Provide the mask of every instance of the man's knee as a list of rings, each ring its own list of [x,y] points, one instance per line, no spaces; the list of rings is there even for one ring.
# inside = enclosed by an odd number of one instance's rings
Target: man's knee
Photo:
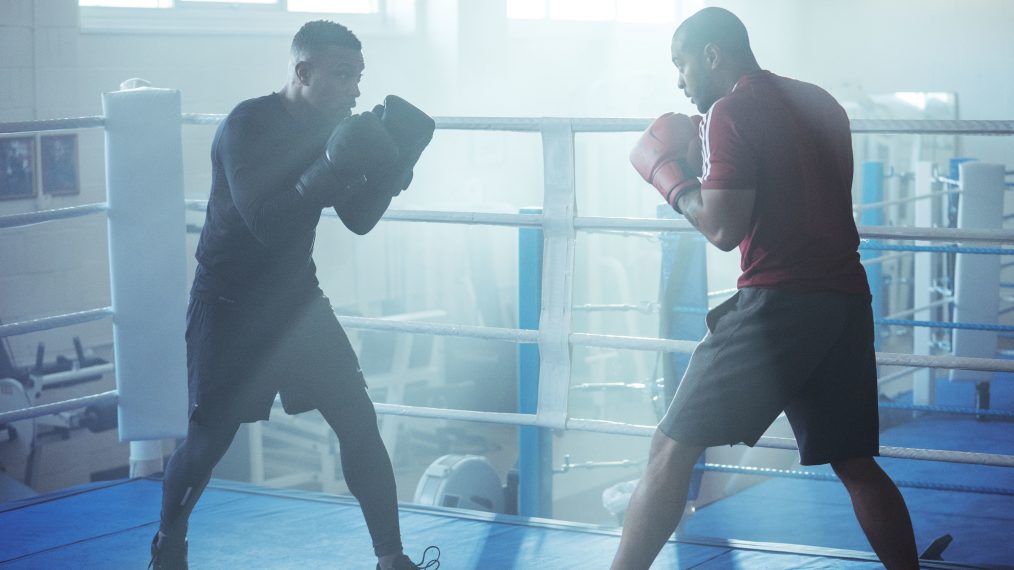
[[[338,436],[343,446],[354,446],[366,441],[380,438],[377,415],[373,404],[364,390],[360,393],[353,393],[343,400],[334,400],[321,405],[318,410]]]
[[[837,476],[844,482],[857,481],[880,475],[882,470],[872,457],[858,457],[832,461],[830,464]]]
[[[225,453],[233,440],[240,426],[238,422],[212,422],[198,423],[192,420],[190,423],[187,436],[184,444],[195,453],[212,458],[216,461]]]
[[[660,430],[656,430],[652,440],[649,456],[649,467],[656,469],[688,469],[695,463],[705,448],[700,446],[683,443],[672,438]]]

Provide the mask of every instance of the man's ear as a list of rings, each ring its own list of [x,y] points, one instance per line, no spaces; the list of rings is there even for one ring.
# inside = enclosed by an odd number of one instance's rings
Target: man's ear
[[[310,78],[310,67],[308,61],[300,61],[295,64],[295,68],[294,68],[296,76],[302,85],[308,85]]]
[[[703,58],[706,68],[713,70],[717,68],[722,59],[721,49],[715,43],[709,43],[704,46],[703,54]]]

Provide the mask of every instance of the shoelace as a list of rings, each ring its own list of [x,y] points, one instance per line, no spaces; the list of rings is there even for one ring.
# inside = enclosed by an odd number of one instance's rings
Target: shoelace
[[[419,563],[415,565],[421,570],[438,570],[440,566],[439,560],[441,553],[439,547],[432,545],[426,548]],[[427,562],[426,560],[431,549],[435,549],[436,553],[434,559]]]

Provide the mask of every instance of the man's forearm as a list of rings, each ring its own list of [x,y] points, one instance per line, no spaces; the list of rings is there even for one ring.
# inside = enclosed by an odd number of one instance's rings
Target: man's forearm
[[[677,202],[678,208],[693,226],[703,233],[699,219],[703,209],[703,202],[701,196],[701,190],[699,186],[684,192],[679,196]]]
[[[724,190],[712,189],[702,190],[699,186],[681,193],[677,201],[677,205],[687,219],[697,229],[713,244],[724,251],[734,249],[746,236],[751,218],[755,194],[753,190]]]

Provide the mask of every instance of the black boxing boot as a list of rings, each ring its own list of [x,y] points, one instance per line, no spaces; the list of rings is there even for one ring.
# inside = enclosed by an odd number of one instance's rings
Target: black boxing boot
[[[435,546],[430,546],[425,549],[422,560],[417,564],[412,561],[406,554],[399,554],[395,559],[391,567],[394,570],[438,570],[440,566],[439,558],[441,553],[439,548]],[[435,557],[431,560],[428,563],[426,559],[431,549],[436,550]],[[380,564],[378,562],[376,569],[381,570]]]
[[[153,538],[151,546],[151,559],[148,566],[149,570],[188,570],[187,550],[188,546],[185,538],[181,539],[174,538],[158,531]]]

